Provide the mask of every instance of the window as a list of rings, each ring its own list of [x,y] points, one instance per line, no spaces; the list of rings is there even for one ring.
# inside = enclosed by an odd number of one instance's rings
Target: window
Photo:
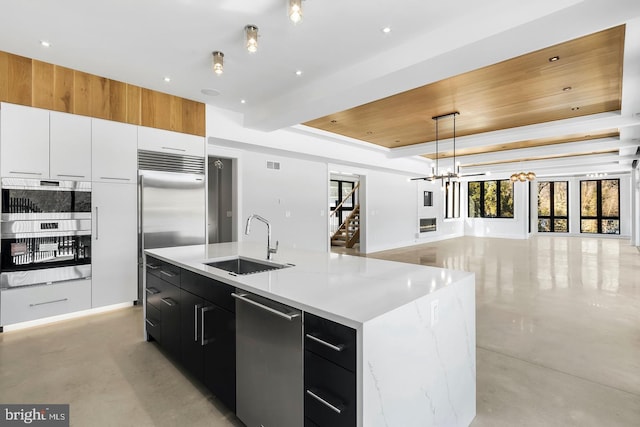
[[[446,185],[445,190],[445,218],[460,218],[460,182],[453,182]]]
[[[349,212],[353,210],[356,203],[355,196],[356,198],[355,192],[352,193],[355,183],[350,181],[334,180],[330,180],[329,197],[329,208],[331,212],[344,200],[338,211],[336,216],[341,224],[349,213]],[[349,194],[351,193],[351,197],[346,198]]]
[[[538,232],[568,232],[568,182],[563,181],[559,182],[538,182]]]
[[[610,179],[608,180],[599,180],[581,181],[580,203],[581,209],[581,233],[620,234],[619,201],[619,179]]]
[[[468,216],[473,217],[496,218],[514,218],[513,201],[513,183],[509,180],[500,180],[498,181],[476,181],[468,183]]]

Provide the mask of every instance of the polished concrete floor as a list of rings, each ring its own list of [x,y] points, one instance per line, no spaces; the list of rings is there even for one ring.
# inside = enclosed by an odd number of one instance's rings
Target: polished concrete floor
[[[640,426],[640,253],[625,240],[547,236],[538,236],[527,240],[511,240],[467,237],[373,254],[372,257],[476,272],[477,330],[477,416],[471,426]],[[72,426],[237,426],[241,425],[216,399],[165,357],[155,345],[143,341],[141,308],[136,307],[49,325],[0,334],[0,403],[70,403]]]

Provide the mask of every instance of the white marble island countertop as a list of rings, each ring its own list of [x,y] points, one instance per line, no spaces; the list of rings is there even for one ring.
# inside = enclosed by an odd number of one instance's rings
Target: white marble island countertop
[[[266,261],[266,248],[265,244],[232,242],[228,243],[165,248],[146,250],[147,254],[194,272],[297,308],[356,328],[368,321],[465,278],[473,277],[473,273],[346,255],[281,248],[272,258],[271,262],[282,264],[289,263],[295,265],[282,269],[245,275],[233,275],[226,271],[209,266],[203,263],[239,256]]]

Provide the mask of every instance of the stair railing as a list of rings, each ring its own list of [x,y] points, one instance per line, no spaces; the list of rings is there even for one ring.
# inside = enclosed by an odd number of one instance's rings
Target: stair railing
[[[347,194],[337,206],[333,209],[329,215],[330,227],[330,235],[332,236],[340,229],[342,224],[338,223],[338,219],[336,214],[346,201],[352,196],[355,191],[359,188],[360,182],[357,182],[353,189]]]

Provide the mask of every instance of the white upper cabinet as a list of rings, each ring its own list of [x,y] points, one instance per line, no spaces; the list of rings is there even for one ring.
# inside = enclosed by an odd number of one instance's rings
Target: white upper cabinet
[[[49,178],[49,111],[35,108],[11,104],[2,103],[0,107],[0,172],[3,177]]]
[[[67,180],[91,180],[91,118],[83,116],[51,111],[50,116],[50,177],[54,179]]]
[[[201,157],[205,156],[205,138],[198,136],[152,128],[144,127],[139,127],[138,138],[138,149],[143,150],[162,152],[172,154],[176,154],[189,155]]]
[[[137,183],[137,126],[128,124],[98,119],[92,119],[92,171],[93,181],[106,182]]]

